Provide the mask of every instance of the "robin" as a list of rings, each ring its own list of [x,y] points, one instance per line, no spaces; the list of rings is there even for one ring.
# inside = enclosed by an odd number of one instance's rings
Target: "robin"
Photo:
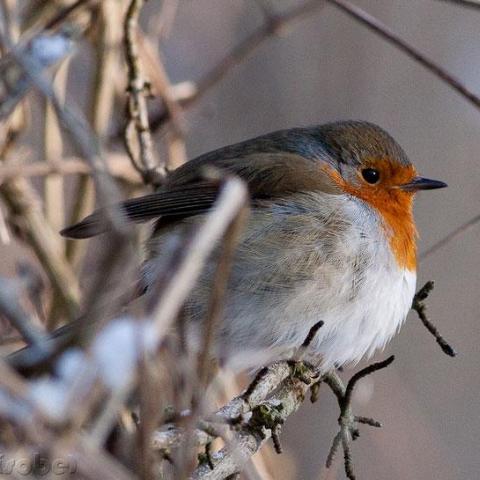
[[[411,306],[416,284],[417,233],[412,212],[414,195],[417,191],[447,187],[446,183],[417,176],[416,169],[398,143],[380,127],[363,121],[343,121],[313,127],[282,130],[219,149],[196,158],[172,172],[165,184],[156,193],[125,201],[121,207],[127,218],[138,223],[156,219],[155,227],[148,243],[148,254],[143,269],[143,280],[147,290],[154,280],[168,250],[165,246],[171,236],[180,234],[202,218],[215,200],[218,186],[202,177],[203,167],[210,165],[239,176],[246,182],[251,198],[251,212],[235,254],[223,312],[223,321],[216,334],[215,354],[222,360],[229,360],[233,366],[248,367],[284,357],[300,345],[313,325],[322,320],[324,324],[309,346],[310,356],[326,370],[371,356],[376,350],[384,347],[403,323]],[[196,346],[201,334],[201,319],[205,317],[214,269],[214,257],[203,273],[185,308],[189,337]],[[98,212],[61,232],[69,238],[86,238],[103,232],[106,228]]]

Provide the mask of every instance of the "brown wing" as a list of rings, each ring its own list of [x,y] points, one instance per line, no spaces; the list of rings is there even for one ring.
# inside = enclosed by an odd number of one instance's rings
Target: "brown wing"
[[[198,184],[186,185],[168,188],[152,194],[127,200],[120,204],[120,209],[127,219],[136,223],[142,223],[160,217],[169,216],[186,217],[201,213],[209,208],[217,196],[218,186],[204,182],[199,182]],[[104,219],[104,214],[103,210],[97,210],[78,223],[66,228],[60,232],[62,236],[79,239],[87,238],[104,233],[107,229],[107,225]]]
[[[218,184],[206,181],[202,177],[205,167],[209,165],[239,176],[246,182],[253,202],[257,199],[271,199],[300,191],[323,191],[329,193],[338,193],[338,188],[321,166],[325,164],[316,160],[307,159],[299,155],[286,153],[256,153],[240,157],[224,157],[221,150],[198,158],[187,163],[172,173],[166,184],[155,193],[125,201],[120,206],[121,210],[130,221],[141,223],[157,218],[171,217],[175,220],[199,214],[209,209],[214,202],[218,192]],[[78,223],[65,229],[60,234],[72,238],[87,238],[106,232],[103,212],[97,211]]]

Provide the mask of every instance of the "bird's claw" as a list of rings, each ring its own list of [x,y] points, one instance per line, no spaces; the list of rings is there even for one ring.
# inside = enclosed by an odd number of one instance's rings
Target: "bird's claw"
[[[352,393],[358,381],[362,378],[376,371],[384,368],[391,364],[394,358],[393,355],[386,360],[372,364],[355,374],[345,386],[335,371],[327,373],[322,379],[331,389],[337,398],[340,409],[340,415],[338,421],[340,428],[333,440],[326,462],[326,468],[330,467],[337,451],[341,443],[344,456],[344,460],[345,472],[348,479],[355,480],[355,477],[350,447],[351,442],[355,440],[359,437],[359,432],[358,425],[363,424],[378,428],[381,427],[381,423],[369,417],[355,416],[352,412],[351,405]]]
[[[333,439],[331,447],[326,460],[326,467],[329,469],[341,444],[344,456],[345,471],[348,479],[355,480],[355,476],[353,468],[353,464],[350,446],[352,441],[354,441],[361,435],[358,427],[359,423],[381,428],[381,424],[377,421],[368,417],[354,416],[349,405],[343,409],[340,401],[341,413],[338,419],[339,430]]]

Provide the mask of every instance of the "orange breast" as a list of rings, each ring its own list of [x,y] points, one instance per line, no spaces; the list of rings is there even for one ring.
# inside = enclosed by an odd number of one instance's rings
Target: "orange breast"
[[[391,188],[391,185],[380,185],[376,186],[368,185],[355,186],[348,183],[342,178],[338,172],[329,169],[329,174],[332,178],[346,193],[356,196],[369,204],[378,212],[381,219],[393,253],[399,267],[414,271],[416,267],[417,250],[416,246],[417,232],[413,217],[413,194],[397,188]],[[390,182],[397,185],[408,182],[413,177],[415,172],[412,166],[400,168]]]

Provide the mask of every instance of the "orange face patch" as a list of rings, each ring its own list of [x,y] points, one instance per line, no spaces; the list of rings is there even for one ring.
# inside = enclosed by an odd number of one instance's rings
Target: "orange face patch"
[[[417,232],[413,217],[413,193],[404,191],[397,186],[410,182],[415,176],[415,169],[412,165],[404,166],[386,159],[375,159],[370,162],[366,161],[358,171],[359,179],[358,184],[353,185],[344,180],[337,171],[327,167],[329,176],[342,190],[363,200],[373,207],[380,215],[387,233],[392,251],[399,266],[412,271],[416,269],[416,244]],[[369,184],[360,176],[363,168],[374,168],[380,172],[380,181],[376,184]]]

